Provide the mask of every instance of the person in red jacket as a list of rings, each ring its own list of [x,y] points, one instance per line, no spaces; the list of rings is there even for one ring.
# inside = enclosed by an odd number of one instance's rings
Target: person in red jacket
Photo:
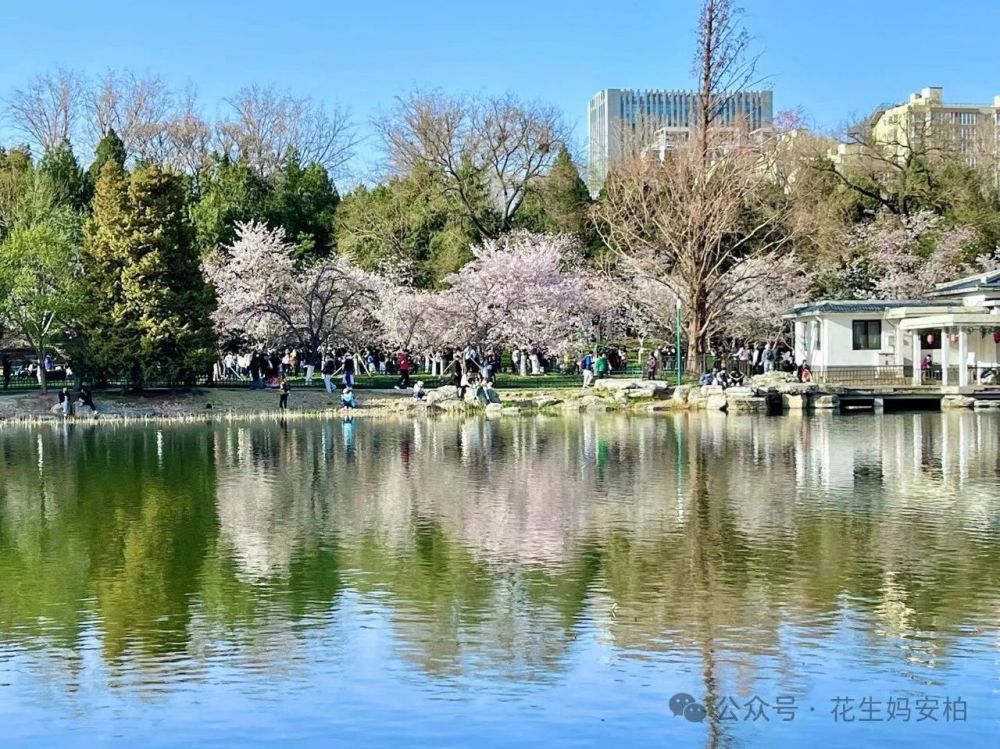
[[[400,381],[394,386],[397,390],[402,389],[406,389],[410,387],[410,377],[411,361],[407,351],[400,351],[397,355],[397,364],[400,374]]]

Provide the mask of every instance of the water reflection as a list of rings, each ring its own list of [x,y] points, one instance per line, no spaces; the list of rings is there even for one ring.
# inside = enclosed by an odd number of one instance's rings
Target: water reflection
[[[62,427],[0,433],[0,680],[66,695],[88,687],[155,697],[231,678],[240,692],[267,691],[269,678],[330,679],[360,656],[390,684],[397,668],[411,669],[415,682],[456,697],[483,678],[507,700],[528,684],[556,684],[570,673],[580,679],[591,657],[633,675],[647,663],[688,674],[687,690],[699,689],[710,705],[722,695],[769,689],[804,695],[825,679],[830,655],[870,679],[898,677],[908,684],[962,685],[963,662],[994,659],[1000,594],[1000,498],[996,490],[999,420],[989,414],[949,413],[851,417],[727,418],[721,415],[372,422],[329,422],[146,429]],[[703,740],[716,745],[738,729],[708,721]],[[994,671],[972,690],[984,695],[1000,686]],[[353,695],[363,708],[374,709],[363,693]],[[117,700],[102,691],[97,705]]]

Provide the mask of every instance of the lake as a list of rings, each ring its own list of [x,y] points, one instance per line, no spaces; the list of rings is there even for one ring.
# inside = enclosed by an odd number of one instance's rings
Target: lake
[[[965,412],[838,416],[730,417],[720,414],[337,421],[128,427],[82,425],[0,430],[0,724],[5,747],[438,747],[995,746],[1000,724],[1000,416]]]

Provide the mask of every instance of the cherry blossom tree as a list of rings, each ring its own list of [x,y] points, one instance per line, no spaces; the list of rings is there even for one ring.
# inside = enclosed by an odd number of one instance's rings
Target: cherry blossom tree
[[[283,228],[272,229],[259,222],[237,223],[235,241],[229,246],[222,247],[203,264],[206,275],[216,289],[218,304],[213,320],[220,337],[246,336],[260,346],[293,344],[308,352],[340,342],[353,343],[372,334],[378,297],[377,280],[344,257],[332,256],[304,266],[296,262],[293,245],[287,241]]]
[[[742,264],[736,266],[722,278],[722,285],[729,288],[725,291],[730,301],[726,313],[720,323],[720,333],[737,339],[763,341],[772,340],[779,336],[785,326],[782,317],[791,308],[807,301],[811,292],[812,276],[793,252],[786,252],[768,257],[752,257]]]
[[[589,339],[593,327],[595,303],[583,273],[567,267],[580,255],[576,240],[568,236],[517,232],[473,248],[474,259],[460,270],[446,279],[448,288],[433,299],[431,312],[444,342],[460,345],[470,342],[485,345],[537,348],[557,354],[567,351],[576,342]]]
[[[846,257],[832,278],[825,279],[823,285],[841,296],[860,298],[907,299],[917,298],[933,290],[936,284],[999,267],[1000,259],[997,255],[969,258],[969,248],[978,244],[979,236],[975,229],[967,227],[942,227],[942,218],[936,214],[926,211],[904,217],[884,216],[878,220],[853,228],[845,237]]]

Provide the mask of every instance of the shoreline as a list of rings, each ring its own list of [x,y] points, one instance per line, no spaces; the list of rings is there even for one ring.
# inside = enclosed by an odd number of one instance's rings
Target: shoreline
[[[852,396],[840,388],[823,388],[795,383],[759,383],[752,386],[724,389],[714,386],[683,385],[675,388],[659,381],[620,379],[598,380],[595,387],[551,387],[503,389],[496,391],[500,402],[482,403],[470,395],[463,401],[453,385],[428,391],[425,399],[415,400],[410,391],[358,390],[359,404],[354,410],[339,406],[340,390],[329,396],[324,390],[292,390],[291,409],[279,410],[273,393],[237,388],[194,388],[182,391],[153,391],[132,396],[110,391],[94,393],[99,411],[95,417],[88,413],[66,417],[56,410],[57,391],[0,394],[0,427],[52,424],[103,425],[238,422],[319,419],[335,420],[450,415],[481,415],[496,418],[538,414],[607,413],[651,414],[702,411],[742,414],[778,415],[791,412],[849,410]],[[1000,399],[988,403],[957,395],[939,395],[941,411],[957,407],[1000,409]],[[881,411],[883,396],[887,401],[893,394],[872,395],[873,404],[868,410]]]

